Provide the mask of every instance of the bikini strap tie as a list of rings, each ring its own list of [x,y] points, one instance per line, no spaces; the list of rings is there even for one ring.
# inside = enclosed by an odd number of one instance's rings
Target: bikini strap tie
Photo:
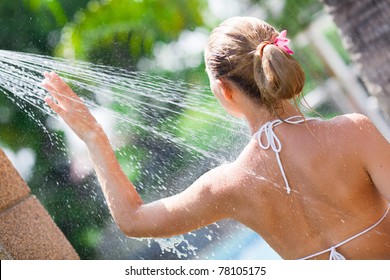
[[[329,260],[346,260],[344,256],[336,251],[336,247],[334,246],[333,245],[330,249],[330,255]]]
[[[295,124],[299,124],[311,119],[305,119],[300,116],[293,116],[283,120],[279,119],[265,123],[259,130],[255,135],[257,136],[257,141],[259,145],[262,149],[267,150],[270,148],[274,151],[276,156],[277,162],[285,184],[287,193],[289,194],[291,193],[291,189],[284,170],[283,165],[280,158],[280,154],[282,147],[281,141],[277,136],[274,131],[274,127],[275,127],[283,123]],[[263,135],[266,141],[261,140]]]

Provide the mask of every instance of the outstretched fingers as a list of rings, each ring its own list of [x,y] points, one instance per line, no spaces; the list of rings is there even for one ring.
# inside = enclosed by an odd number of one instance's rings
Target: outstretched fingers
[[[82,103],[81,100],[65,82],[54,72],[44,72],[45,79],[43,80],[42,85],[49,93],[53,99],[52,101],[54,102],[65,110],[68,109],[73,109],[79,105],[79,103]]]
[[[67,99],[80,101],[78,97],[68,85],[54,72],[44,72],[44,76],[45,78],[42,84],[47,90],[56,94],[58,95],[54,98],[60,98],[64,103]]]

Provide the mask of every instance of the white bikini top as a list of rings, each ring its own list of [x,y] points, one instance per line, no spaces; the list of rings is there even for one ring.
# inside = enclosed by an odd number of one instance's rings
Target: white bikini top
[[[293,116],[283,120],[279,119],[269,122],[265,123],[253,137],[257,137],[258,144],[262,149],[266,150],[270,148],[275,152],[276,158],[282,175],[284,180],[287,192],[289,194],[291,193],[291,189],[288,182],[280,157],[280,153],[282,148],[282,145],[280,140],[275,133],[273,129],[277,126],[283,123],[294,124],[300,124],[312,120],[317,120],[314,118],[304,118],[301,116]],[[263,134],[267,142],[263,143],[262,138]]]

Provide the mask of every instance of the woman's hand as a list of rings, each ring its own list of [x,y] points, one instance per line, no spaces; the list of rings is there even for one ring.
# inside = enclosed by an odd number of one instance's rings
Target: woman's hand
[[[101,129],[95,118],[92,115],[87,107],[83,102],[63,80],[54,72],[49,73],[45,72],[44,75],[45,79],[43,80],[42,85],[50,93],[51,97],[46,96],[45,101],[53,111],[57,113],[69,126],[84,142],[88,142],[88,140],[93,140],[93,139]]]

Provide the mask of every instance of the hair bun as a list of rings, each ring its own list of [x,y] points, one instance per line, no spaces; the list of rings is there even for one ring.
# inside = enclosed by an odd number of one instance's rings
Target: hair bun
[[[305,80],[305,74],[299,63],[290,55],[285,51],[277,46],[271,45],[265,49],[266,43],[263,47],[262,52],[255,55],[254,62],[254,78],[260,90],[262,100],[269,107],[273,108],[282,100],[288,100],[294,98],[302,92]],[[261,43],[258,48],[260,50]]]

